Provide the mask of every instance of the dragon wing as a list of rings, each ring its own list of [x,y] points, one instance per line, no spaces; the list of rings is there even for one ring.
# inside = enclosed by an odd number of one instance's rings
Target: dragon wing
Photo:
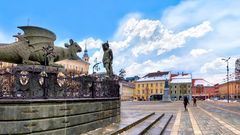
[[[19,26],[18,28],[24,31],[23,37],[27,40],[28,40],[29,44],[30,45],[35,46],[33,45],[43,44],[47,44],[52,46],[54,45],[53,43],[56,39],[56,35],[51,31],[44,28],[33,26]]]

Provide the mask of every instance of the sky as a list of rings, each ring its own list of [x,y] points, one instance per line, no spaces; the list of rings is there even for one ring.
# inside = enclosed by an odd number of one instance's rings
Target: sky
[[[109,41],[110,47],[113,51],[114,55],[113,68],[116,75],[122,68],[126,70],[126,76],[133,76],[137,75],[142,76],[150,72],[161,71],[170,71],[174,73],[183,72],[192,74],[193,78],[203,78],[212,83],[223,83],[226,79],[226,63],[221,59],[231,57],[229,61],[230,74],[233,74],[235,69],[235,61],[240,57],[239,53],[240,47],[240,1],[226,0],[182,0],[116,0],[73,0],[69,1],[65,0],[43,0],[39,1],[27,0],[0,0],[0,43],[9,43],[14,41],[13,35],[20,31],[16,26],[30,25],[43,27],[52,31],[57,35],[57,39],[54,45],[61,46],[71,38],[78,42],[83,49],[86,44],[90,58],[90,74],[92,71],[92,67],[96,58],[101,62],[103,53],[101,46],[103,42]],[[99,72],[105,71],[101,64]],[[78,55],[83,55],[83,52]]]

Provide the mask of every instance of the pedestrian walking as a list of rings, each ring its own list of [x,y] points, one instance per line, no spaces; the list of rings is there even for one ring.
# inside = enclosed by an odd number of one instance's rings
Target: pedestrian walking
[[[197,103],[197,100],[194,96],[193,101],[193,106],[197,106],[196,101]]]
[[[187,111],[187,106],[189,103],[187,96],[184,96],[183,104],[184,104],[185,111]]]

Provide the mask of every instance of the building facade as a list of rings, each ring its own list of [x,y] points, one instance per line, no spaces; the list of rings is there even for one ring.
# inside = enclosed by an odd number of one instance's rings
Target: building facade
[[[121,81],[120,83],[119,81],[120,89],[120,94],[121,100],[126,101],[133,100],[135,86],[134,83],[129,82],[125,81]]]
[[[61,65],[64,66],[66,72],[70,73],[83,74],[88,74],[89,66],[90,64],[89,63],[82,60],[71,60],[65,59],[67,60],[64,60],[56,62],[56,63]]]
[[[192,97],[192,75],[190,74],[172,74],[171,76],[170,87],[170,91],[171,99],[174,100],[182,100],[184,96],[187,96],[190,101]]]
[[[149,73],[140,79],[134,82],[135,84],[134,98],[138,100],[149,100],[149,97],[152,95],[162,95],[164,94],[165,80],[169,80],[170,78],[170,72],[167,71],[167,72],[158,71],[156,72]]]
[[[217,96],[218,92],[217,87],[214,85],[203,79],[193,79],[192,82],[192,91],[193,97],[195,97],[199,99],[205,99]]]
[[[229,89],[229,98],[232,99],[239,99],[240,97],[240,81],[229,81],[231,82],[220,84],[219,83],[218,89],[219,93],[219,97],[222,99],[227,99],[228,97],[228,87]]]

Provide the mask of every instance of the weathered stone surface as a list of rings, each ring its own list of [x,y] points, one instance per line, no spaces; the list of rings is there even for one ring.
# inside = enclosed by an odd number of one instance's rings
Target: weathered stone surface
[[[14,104],[1,104],[0,107],[0,113],[3,115],[0,115],[0,120],[22,120],[40,118],[56,117],[57,116],[72,115],[93,112],[104,110],[108,110],[118,108],[120,107],[120,103],[117,99],[112,101],[94,102],[89,102],[59,103],[41,103],[21,104],[20,105]]]
[[[106,126],[110,124],[114,121],[117,121],[118,119],[118,117],[112,117],[108,118],[101,120],[88,123],[74,126],[65,128],[64,129],[60,129],[49,131],[38,133],[34,133],[31,135],[72,135],[84,133],[88,131],[96,129],[98,127],[102,127]]]
[[[92,130],[96,128],[104,126],[113,122],[116,122],[120,120],[120,100],[100,100],[98,101],[77,102],[51,103],[53,102],[18,104],[14,103],[10,104],[0,104],[0,113],[3,115],[0,115],[0,134],[15,134],[36,133],[43,134],[47,133],[54,134],[63,134],[82,133],[86,131]]]

